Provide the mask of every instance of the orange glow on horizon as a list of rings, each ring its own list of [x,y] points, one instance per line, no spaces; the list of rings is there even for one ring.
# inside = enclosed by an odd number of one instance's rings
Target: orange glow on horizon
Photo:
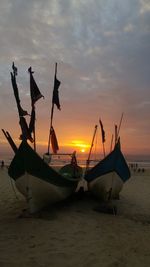
[[[67,144],[71,147],[75,147],[79,148],[80,152],[84,153],[85,152],[89,149],[90,145],[81,140],[74,140],[70,143],[72,144]]]
[[[84,140],[84,137],[82,136],[76,139],[72,135],[68,141],[66,136],[62,134],[60,139],[58,135],[58,142],[60,150],[58,151],[63,152],[70,153],[75,150],[78,153],[88,153],[91,145],[91,136],[86,135]],[[147,146],[147,142],[142,141],[142,142],[139,141],[137,146],[136,140],[135,142],[134,137],[130,136],[130,138],[127,138],[126,133],[126,131],[124,135],[124,133],[122,133],[121,138],[121,144],[122,152],[125,154],[134,154],[149,155],[149,149]],[[43,131],[42,134],[37,135],[36,142],[37,148],[37,152],[43,151],[47,150],[48,142],[47,140],[43,138]],[[10,146],[4,136],[1,134],[0,146],[0,150],[3,151],[8,150],[12,151],[11,150]],[[99,139],[96,141],[96,147],[94,143],[94,145],[92,151],[92,153],[103,153],[101,138],[97,138]],[[110,141],[111,137],[108,133],[106,136],[105,151],[107,155],[110,151]],[[19,132],[15,133],[12,133],[12,137],[18,148],[22,140],[19,140]],[[29,141],[29,145],[33,146]],[[110,132],[108,129],[106,132]],[[140,138],[137,139],[140,140]]]

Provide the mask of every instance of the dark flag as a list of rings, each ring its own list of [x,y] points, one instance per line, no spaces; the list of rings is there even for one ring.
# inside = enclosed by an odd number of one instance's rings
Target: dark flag
[[[16,81],[17,69],[14,64],[14,61],[12,65],[13,73],[11,71],[11,77],[12,85],[16,101],[18,109],[19,116],[20,120],[19,122],[21,127],[22,133],[20,136],[20,139],[23,140],[31,140],[29,141],[33,142],[33,138],[32,137],[27,123],[25,118],[23,117],[26,115],[28,115],[28,112],[23,110],[20,103],[19,94],[17,83]]]
[[[105,141],[105,132],[103,128],[103,125],[101,120],[99,120],[100,125],[101,129],[102,139],[102,143],[106,142]]]
[[[19,96],[18,89],[16,81],[16,75],[17,75],[15,71],[14,74],[11,72],[11,80],[14,93],[14,94],[16,101],[18,109],[19,115],[20,116],[24,116],[28,115],[28,112],[22,109],[20,102]],[[16,66],[15,69],[17,69]]]
[[[19,121],[22,130],[22,134],[20,135],[20,139],[23,140],[28,140],[26,139],[31,140],[29,141],[33,143],[34,140],[33,139],[30,132],[26,121],[24,117],[20,117],[20,123]]]
[[[58,89],[61,83],[56,77],[56,73],[55,75],[54,84],[53,96],[52,101],[53,104],[56,104],[57,107],[60,111],[60,109],[59,94]]]
[[[30,88],[31,104],[32,108],[31,117],[29,125],[29,131],[31,136],[32,132],[34,136],[34,148],[36,151],[35,135],[35,106],[36,100],[37,102],[40,98],[44,97],[41,93],[34,79],[33,75],[34,71],[33,73],[31,66],[28,70],[28,71],[30,75]]]
[[[53,152],[53,153],[57,153],[57,152],[59,149],[58,143],[55,132],[53,127],[51,127],[51,133],[50,131],[51,140],[51,144]]]
[[[42,97],[44,97],[41,93],[34,79],[33,75],[34,71],[33,73],[31,66],[28,70],[28,71],[30,74],[30,89],[31,99],[32,105],[34,105],[36,101],[40,99]]]

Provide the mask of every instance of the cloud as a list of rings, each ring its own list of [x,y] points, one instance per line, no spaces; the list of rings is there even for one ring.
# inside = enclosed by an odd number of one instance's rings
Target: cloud
[[[150,70],[150,18],[149,14],[150,10],[149,1],[143,0],[124,1],[122,0],[110,0],[106,1],[92,0],[81,1],[69,0],[58,1],[54,0],[48,1],[33,0],[29,1],[17,0],[12,1],[8,0],[1,0],[0,7],[0,28],[1,40],[0,55],[1,59],[0,66],[0,99],[3,111],[8,114],[9,112],[5,106],[12,105],[15,112],[15,102],[12,98],[10,79],[11,64],[14,60],[19,70],[18,80],[22,102],[25,106],[30,107],[29,101],[29,90],[27,69],[31,65],[35,71],[35,77],[45,97],[45,105],[41,110],[43,118],[47,113],[46,108],[50,102],[50,94],[52,93],[53,85],[54,66],[56,61],[58,62],[58,76],[61,81],[60,95],[62,104],[64,107],[64,117],[68,115],[67,120],[74,121],[74,125],[77,127],[79,121],[82,120],[80,127],[86,127],[86,120],[93,124],[100,113],[103,114],[110,126],[112,119],[120,117],[122,110],[129,115],[131,124],[135,121],[137,132],[141,126],[144,130],[143,115],[146,118],[145,129],[150,130],[147,126],[149,104],[147,102],[150,97],[149,89],[150,81],[149,68]]]

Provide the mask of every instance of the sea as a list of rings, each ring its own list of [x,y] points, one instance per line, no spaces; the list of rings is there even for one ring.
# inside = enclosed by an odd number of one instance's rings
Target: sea
[[[139,169],[150,169],[150,155],[124,155],[127,162],[130,167],[134,169],[134,168]],[[62,156],[63,152],[59,153],[54,155],[52,155],[51,165],[58,166],[62,166],[69,163],[71,160],[71,154],[64,153]],[[9,166],[14,156],[14,152],[10,150],[2,151],[1,149],[0,154],[0,165],[3,160],[5,165],[5,166]],[[78,164],[79,165],[82,167],[85,167],[88,158],[88,154],[86,153],[77,153],[76,156]],[[103,159],[103,156],[100,154],[95,154],[97,155],[91,154],[90,161],[90,165],[91,167],[95,165],[101,160]],[[42,159],[43,157],[43,151],[40,151],[42,152],[38,153],[41,157]]]

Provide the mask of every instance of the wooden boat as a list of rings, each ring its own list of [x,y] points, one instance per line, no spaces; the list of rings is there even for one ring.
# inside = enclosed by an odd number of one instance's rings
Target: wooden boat
[[[20,103],[19,94],[16,81],[17,69],[13,62],[13,73],[11,73],[12,85],[14,92],[18,109],[20,124],[22,132],[20,139],[23,139],[18,149],[12,142],[13,141],[8,132],[3,131],[4,134],[15,153],[15,155],[9,167],[8,172],[9,176],[14,179],[17,188],[25,197],[28,203],[29,211],[31,213],[33,213],[48,205],[65,199],[71,195],[76,189],[78,183],[82,174],[82,168],[78,166],[75,153],[73,153],[71,159],[70,163],[60,168],[59,173],[53,166],[53,168],[46,163],[46,159],[51,158],[51,153],[49,153],[50,143],[51,141],[51,148],[55,154],[59,148],[55,134],[52,124],[53,113],[54,109],[54,103],[60,109],[58,94],[58,88],[60,84],[56,77],[57,64],[56,63],[55,74],[53,96],[52,101],[52,105],[50,127],[49,139],[48,146],[48,152],[44,155],[43,159],[36,153],[35,130],[35,102],[42,97],[42,96],[36,84],[32,74],[33,74],[31,67],[29,68],[30,78],[30,86],[32,109],[30,122],[29,127],[24,116],[28,114],[27,112],[23,110]],[[34,149],[28,144],[27,139],[34,144]]]
[[[126,161],[121,151],[120,146],[120,141],[119,139],[117,143],[115,146],[113,151],[109,154],[102,160],[92,168],[87,171],[84,177],[84,178],[87,182],[88,188],[95,196],[103,201],[108,201],[106,200],[114,199],[119,197],[119,194],[122,189],[123,185],[130,177],[130,171]]]
[[[58,202],[63,200],[70,196],[76,189],[78,183],[82,174],[82,168],[75,164],[73,157],[70,163],[62,167],[58,172],[46,163],[44,161],[31,147],[26,141],[22,141],[9,167],[8,172],[9,175],[13,180],[14,178],[17,189],[25,196],[29,207],[29,212],[33,213],[50,204]]]

